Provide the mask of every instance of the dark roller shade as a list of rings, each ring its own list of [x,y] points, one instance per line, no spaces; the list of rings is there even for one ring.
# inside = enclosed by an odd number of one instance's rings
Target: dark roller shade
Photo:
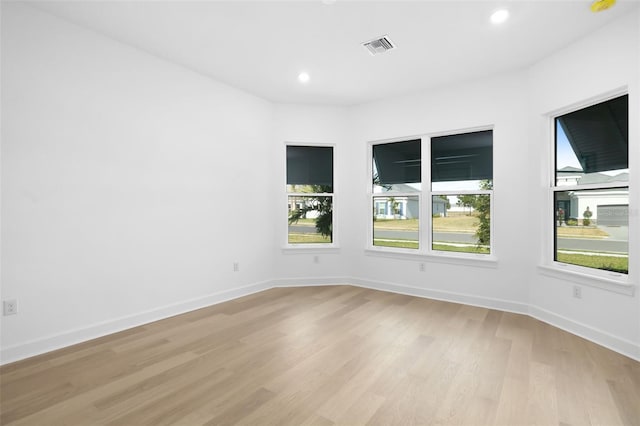
[[[620,97],[567,114],[556,118],[562,127],[572,148],[585,173],[591,173],[611,170],[628,169],[628,94]]]
[[[287,185],[318,185],[333,186],[333,147],[287,146]]]
[[[462,181],[492,179],[493,164],[492,155],[493,131],[484,131],[431,138],[431,172],[432,182]]]
[[[378,179],[374,183],[378,185],[388,185],[406,183],[419,183],[421,180],[421,141],[419,139],[407,141],[375,145],[373,147],[373,157],[378,175]]]

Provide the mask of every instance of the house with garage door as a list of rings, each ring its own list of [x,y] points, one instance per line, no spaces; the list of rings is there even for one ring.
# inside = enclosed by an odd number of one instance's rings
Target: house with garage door
[[[598,104],[557,117],[555,122],[556,144],[556,186],[559,190],[554,193],[557,222],[561,224],[573,219],[569,224],[595,224],[601,226],[628,226],[629,184],[627,143],[628,139],[627,110],[627,97],[620,97],[604,103]]]
[[[573,167],[566,167],[558,171],[558,186],[583,186],[590,189],[561,192],[556,195],[556,209],[558,218],[563,224],[572,218],[582,224],[585,217],[585,212],[588,211],[592,214],[587,218],[594,224],[602,226],[628,226],[628,217],[629,203],[628,188],[615,186],[628,180],[628,173],[624,172],[612,176],[602,173],[583,173],[580,169]]]

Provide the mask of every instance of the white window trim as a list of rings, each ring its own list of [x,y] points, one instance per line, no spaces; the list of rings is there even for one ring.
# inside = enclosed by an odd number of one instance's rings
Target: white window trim
[[[468,128],[372,141],[367,143],[367,189],[367,213],[368,217],[367,238],[365,249],[365,255],[402,259],[426,261],[452,264],[496,268],[498,263],[496,251],[494,224],[495,195],[494,190],[431,191],[431,139],[435,137],[491,130],[495,132],[495,126],[490,125]],[[432,250],[432,227],[430,219],[432,215],[432,196],[450,194],[489,194],[491,198],[491,218],[490,229],[491,235],[490,254],[485,254]],[[406,141],[421,139],[421,156],[422,160],[420,190],[415,192],[407,193],[394,192],[374,193],[372,184],[373,168],[373,146],[383,144]],[[408,196],[417,196],[419,200],[419,213],[420,221],[418,249],[413,249],[379,246],[373,246],[373,218],[372,211],[374,197],[386,197]]]
[[[613,182],[604,187],[599,184],[560,186],[556,186],[555,143],[555,119],[559,116],[619,97],[629,93],[628,87],[623,87],[589,99],[544,114],[548,144],[548,165],[547,170],[548,182],[546,202],[546,212],[552,212],[544,215],[544,231],[543,258],[538,267],[538,271],[545,276],[566,280],[587,286],[593,287],[631,296],[635,294],[634,278],[638,271],[629,270],[629,274],[623,274],[554,261],[555,253],[554,235],[555,219],[553,214],[555,210],[554,197],[555,192],[562,191],[605,189],[612,189],[624,187],[629,187],[629,206],[635,204],[631,192],[631,179],[627,182]],[[630,219],[629,224],[629,236],[634,235],[634,225]],[[631,261],[633,248],[629,237],[629,259]],[[629,174],[633,173],[630,165]]]
[[[284,240],[281,248],[282,254],[296,254],[337,253],[341,250],[338,241],[338,231],[339,227],[336,220],[337,213],[338,198],[336,194],[336,175],[338,159],[337,150],[337,145],[333,143],[309,142],[301,142],[285,141],[283,144],[283,153],[281,158],[284,158],[284,198],[283,198],[281,214],[284,218]],[[289,193],[287,190],[287,184],[286,155],[288,146],[328,147],[333,148],[333,193]],[[323,196],[332,197],[332,243],[301,243],[293,244],[288,242],[288,211],[287,209],[289,196]]]

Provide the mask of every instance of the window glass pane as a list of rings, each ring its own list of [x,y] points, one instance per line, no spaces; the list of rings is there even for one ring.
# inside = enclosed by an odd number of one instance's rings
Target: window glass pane
[[[628,274],[628,250],[629,192],[627,188],[606,189],[569,191],[558,191],[554,193],[555,219],[555,261],[593,268],[618,272]]]
[[[287,146],[287,181],[288,189],[291,185],[302,186],[308,185],[321,186],[325,190],[313,192],[333,192],[333,147],[299,146]]]
[[[419,241],[419,196],[407,196],[405,197],[373,197],[373,246],[380,246],[418,249]]]
[[[288,243],[292,244],[309,243],[332,243],[332,207],[333,197],[329,196],[288,196],[288,220],[289,224],[288,229]]]
[[[595,184],[606,184],[612,182],[628,182],[628,95],[620,97],[570,113],[556,118],[555,124],[556,142],[556,186]]]
[[[492,151],[493,131],[484,131],[438,137],[431,138],[431,168],[432,190],[437,191],[448,191],[481,189],[480,182],[484,180],[493,180]]]
[[[490,194],[459,194],[457,195],[438,195],[432,197],[432,250],[490,254]]]
[[[403,192],[414,192],[420,190],[421,174],[421,140],[412,140],[410,141],[373,145],[373,192],[377,193],[390,191]]]

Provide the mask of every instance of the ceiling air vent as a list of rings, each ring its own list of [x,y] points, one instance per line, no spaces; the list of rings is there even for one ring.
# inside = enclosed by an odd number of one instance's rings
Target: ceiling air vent
[[[390,40],[387,35],[362,43],[363,46],[368,50],[371,55],[376,55],[387,51],[396,48],[395,44]]]

